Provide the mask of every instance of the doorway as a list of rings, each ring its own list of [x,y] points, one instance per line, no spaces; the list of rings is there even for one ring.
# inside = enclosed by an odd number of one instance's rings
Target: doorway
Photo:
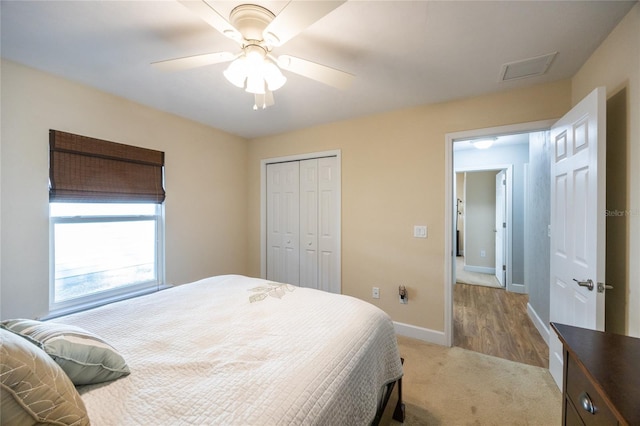
[[[536,366],[547,367],[548,359],[546,344],[528,317],[527,309],[528,299],[524,276],[525,187],[527,166],[529,162],[529,132],[483,138],[481,144],[476,144],[477,140],[454,142],[453,150],[456,187],[454,188],[456,201],[462,199],[464,231],[462,240],[464,265],[462,270],[457,266],[453,293],[454,315],[454,345],[466,349]],[[456,263],[460,263],[460,257],[456,257]]]
[[[445,240],[445,246],[447,253],[451,253],[451,257],[447,256],[445,261],[445,341],[450,345],[454,344],[453,315],[453,292],[456,273],[455,269],[456,237],[455,223],[457,212],[454,172],[464,168],[456,161],[454,166],[455,153],[454,144],[464,142],[471,145],[468,141],[491,136],[495,142],[507,135],[520,135],[533,132],[547,132],[554,120],[545,121],[446,134],[447,175],[446,180],[446,189],[448,196],[447,209],[447,213],[445,217],[446,227],[451,230],[450,237]],[[504,255],[512,257],[512,268],[507,267],[505,281],[509,283],[509,274],[511,274],[511,285],[520,285],[521,289],[520,293],[526,293],[541,300],[548,300],[548,290],[545,298],[544,289],[540,292],[536,287],[533,296],[524,275],[526,269],[531,268],[526,259],[532,259],[531,253],[525,254],[524,234],[529,231],[524,224],[531,222],[526,211],[526,196],[529,184],[527,177],[528,169],[526,157],[517,168],[514,161],[501,161],[494,154],[482,154],[489,151],[474,150],[470,156],[471,160],[465,167],[469,169],[478,168],[477,163],[481,157],[493,159],[493,169],[501,169],[513,164],[512,173],[513,184],[521,185],[518,190],[511,191],[507,190],[506,196],[513,196],[512,205],[518,204],[521,209],[521,213],[514,213],[510,222],[513,226],[511,234],[507,233],[507,248]],[[527,315],[546,343],[548,331],[545,324],[531,307],[531,303],[526,303]],[[542,317],[546,316],[546,312],[542,312]],[[507,228],[510,220],[507,219]],[[546,224],[544,233],[546,237]]]
[[[457,206],[456,219],[456,280],[466,284],[505,288],[517,292],[522,292],[523,285],[513,284],[511,245],[509,236],[513,233],[513,213],[511,191],[512,185],[513,165],[492,165],[480,164],[456,169],[456,179],[455,194]],[[526,150],[526,145],[522,145],[520,151]]]

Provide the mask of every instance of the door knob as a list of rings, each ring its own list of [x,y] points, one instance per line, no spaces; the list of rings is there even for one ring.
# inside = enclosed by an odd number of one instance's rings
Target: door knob
[[[580,286],[587,287],[589,291],[592,291],[594,287],[593,281],[590,279],[585,280],[587,281],[580,281],[574,278],[573,281],[574,281]]]

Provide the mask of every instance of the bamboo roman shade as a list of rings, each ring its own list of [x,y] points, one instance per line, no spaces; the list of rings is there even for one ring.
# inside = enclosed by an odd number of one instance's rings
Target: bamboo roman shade
[[[50,201],[67,202],[141,202],[162,203],[165,198],[163,182],[164,152],[126,145],[63,132],[50,129],[50,162],[49,166],[50,188]]]

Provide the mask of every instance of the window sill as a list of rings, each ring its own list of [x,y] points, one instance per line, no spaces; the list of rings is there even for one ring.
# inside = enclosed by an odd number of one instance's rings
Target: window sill
[[[146,295],[174,287],[174,285],[164,284],[157,287],[149,288],[142,290],[136,291],[102,299],[81,304],[71,307],[52,310],[45,316],[37,318],[39,320],[44,321],[83,311],[89,310],[95,308],[120,301]]]

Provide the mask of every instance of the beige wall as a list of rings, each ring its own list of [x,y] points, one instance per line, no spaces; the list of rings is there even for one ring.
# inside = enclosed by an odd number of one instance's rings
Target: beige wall
[[[465,246],[467,250],[465,254],[465,266],[479,267],[485,271],[476,270],[476,272],[490,273],[487,268],[495,270],[496,239],[495,235],[496,211],[496,177],[498,170],[474,172],[465,173],[466,188],[465,221]]]
[[[247,222],[246,173],[247,144],[245,140],[205,126],[142,106],[120,98],[3,60],[1,77],[2,93],[1,165],[2,199],[0,313],[2,317],[34,317],[46,314],[48,309],[49,255],[48,201],[48,131],[54,129],[164,151],[166,160],[166,274],[168,283],[183,283],[217,274],[230,273],[246,273]]]
[[[335,149],[342,151],[342,288],[344,293],[375,303],[391,315],[395,321],[438,332],[444,331],[444,246],[449,234],[444,228],[445,196],[445,133],[556,118],[562,116],[570,107],[570,81],[555,83],[452,102],[396,111],[253,140],[249,144],[248,168],[249,222],[249,274],[260,275],[260,160],[268,158]],[[428,239],[418,239],[411,236],[415,224],[427,224]],[[409,304],[398,304],[397,289],[398,284],[406,285],[409,293]],[[372,286],[380,287],[380,300],[371,299]]]
[[[607,292],[607,307],[606,328],[616,332],[640,337],[640,264],[637,260],[640,256],[640,3],[633,8],[572,79],[572,103],[576,104],[597,86],[606,86],[608,96],[607,107],[607,210],[621,212],[621,216],[611,216],[607,218],[607,282],[614,285],[615,289]]]

